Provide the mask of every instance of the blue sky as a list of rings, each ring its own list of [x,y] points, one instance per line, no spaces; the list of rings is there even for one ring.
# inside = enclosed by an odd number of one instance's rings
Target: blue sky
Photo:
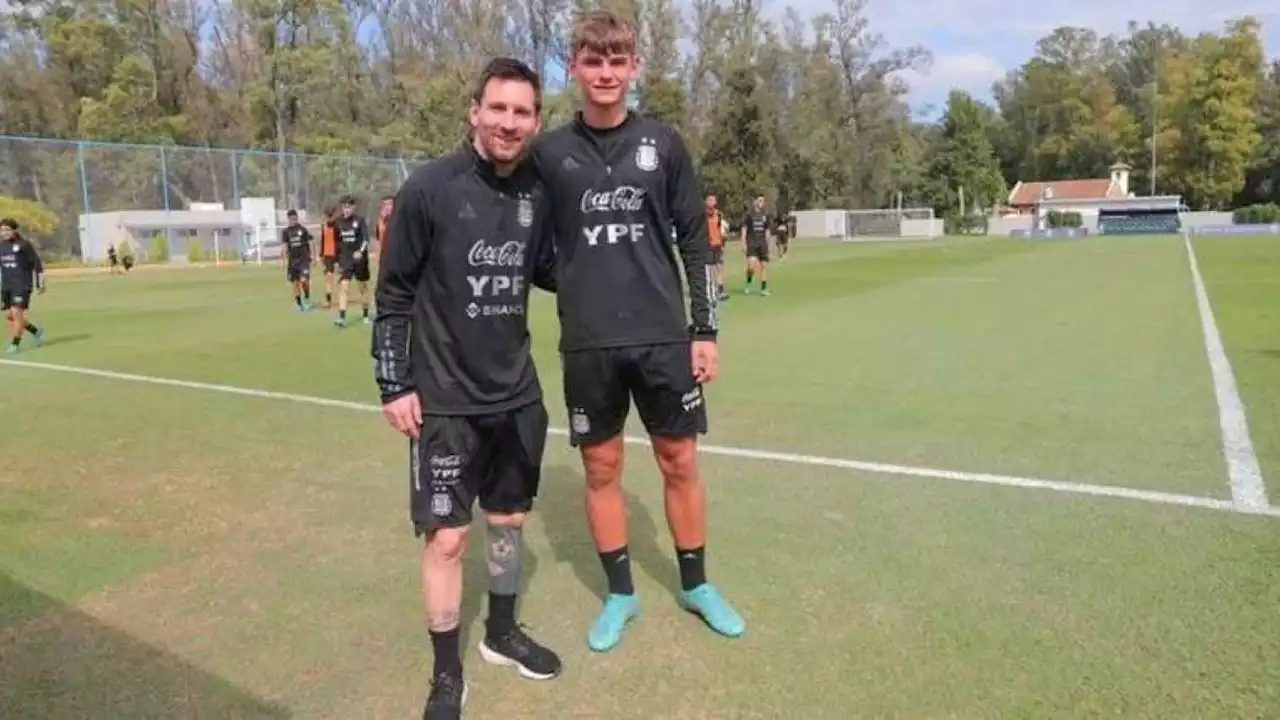
[[[1034,54],[1035,41],[1057,26],[1070,25],[1088,27],[1102,34],[1123,32],[1128,21],[1168,23],[1192,34],[1207,30],[1220,30],[1229,19],[1252,14],[1262,22],[1268,58],[1280,58],[1280,0],[1071,0],[1062,3],[1039,0],[869,0],[867,11],[872,31],[883,34],[894,45],[923,44],[935,54],[933,68],[927,75],[907,77],[913,88],[910,101],[918,110],[930,104],[941,105],[951,88],[963,89],[987,100],[991,84]],[[789,0],[806,16],[834,9],[832,0]],[[766,2],[767,11],[781,12],[782,0]]]

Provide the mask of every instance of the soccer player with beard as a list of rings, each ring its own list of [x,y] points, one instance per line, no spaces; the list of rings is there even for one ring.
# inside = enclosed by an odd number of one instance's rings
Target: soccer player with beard
[[[761,296],[769,296],[768,279],[769,247],[771,234],[771,221],[765,209],[765,197],[757,196],[754,201],[752,211],[746,214],[743,220],[741,235],[747,262],[746,280],[744,294],[751,294],[753,278],[757,276],[761,279]]]
[[[338,244],[339,269],[338,314],[334,321],[335,326],[341,328],[347,325],[346,315],[351,281],[355,280],[358,284],[364,325],[372,324],[369,314],[370,246],[369,229],[365,220],[355,213],[356,200],[348,195],[341,202],[340,215],[333,223]]]
[[[586,13],[572,31],[570,70],[583,95],[581,109],[571,122],[538,138],[534,157],[547,186],[554,225],[563,376],[571,443],[579,448],[585,470],[587,519],[608,582],[608,596],[587,637],[590,649],[607,652],[620,642],[625,626],[641,610],[632,578],[622,477],[625,421],[633,398],[649,436],[663,478],[666,515],[673,535],[682,588],[679,602],[725,636],[742,635],[746,624],[706,579],[704,494],[696,457],[697,437],[708,429],[702,384],[713,380],[717,371],[714,271],[708,260],[707,218],[692,160],[679,133],[666,123],[630,112],[625,104],[628,90],[639,70],[634,27],[610,11]],[[689,288],[690,321],[686,321],[681,265]],[[674,221],[676,244],[669,241]]]
[[[288,226],[282,231],[281,240],[285,250],[284,260],[287,268],[287,279],[291,283],[295,305],[299,312],[312,310],[311,301],[310,270],[312,261],[311,254],[312,235],[298,220],[298,212],[292,208],[287,212]]]
[[[526,679],[545,680],[560,674],[561,662],[555,653],[529,638],[516,622],[516,596],[522,572],[522,526],[537,493],[549,420],[531,355],[526,310],[530,283],[554,292],[553,255],[543,181],[522,157],[528,141],[540,126],[541,94],[539,76],[523,62],[501,57],[490,62],[478,82],[469,114],[472,137],[463,149],[418,169],[399,190],[379,275],[372,352],[385,417],[394,428],[411,438],[411,519],[424,544],[419,568],[434,658],[433,677],[424,720],[459,719],[466,692],[458,637],[463,578],[462,560],[475,499],[487,518],[486,557],[490,575],[489,614],[479,652],[488,663],[515,667]]]
[[[17,354],[24,333],[30,333],[36,346],[42,343],[43,331],[29,320],[32,292],[45,293],[44,269],[41,259],[34,246],[19,234],[20,224],[12,218],[0,219],[0,301],[11,338],[5,349],[6,354]]]

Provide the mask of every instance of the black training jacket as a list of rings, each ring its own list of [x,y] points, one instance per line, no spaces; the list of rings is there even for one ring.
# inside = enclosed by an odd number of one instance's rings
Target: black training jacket
[[[281,241],[286,248],[287,258],[291,263],[309,263],[311,256],[311,245],[312,237],[309,231],[302,225],[289,225],[281,232]]]
[[[532,154],[546,184],[553,217],[562,351],[682,342],[691,338],[714,339],[717,328],[704,206],[692,160],[677,130],[661,121],[631,113],[622,125],[606,131],[587,127],[580,113],[575,120],[537,138]],[[689,316],[685,313],[680,260],[689,289]],[[680,259],[670,240],[674,225]]]
[[[7,291],[25,292],[42,286],[44,269],[38,253],[31,243],[18,234],[11,241],[0,241],[0,289]]]
[[[469,143],[463,150],[418,168],[398,192],[379,273],[372,351],[376,377],[383,402],[412,391],[419,392],[425,415],[473,415],[503,412],[541,399],[541,390],[531,356],[526,310],[530,282],[554,292],[554,261],[542,182],[527,162],[508,178],[498,178],[491,163],[481,158]]]
[[[344,218],[339,215],[333,222],[335,236],[338,246],[340,259],[344,262],[354,261],[356,252],[361,253],[361,261],[368,260],[369,244],[369,229],[366,221],[356,213],[349,218]]]

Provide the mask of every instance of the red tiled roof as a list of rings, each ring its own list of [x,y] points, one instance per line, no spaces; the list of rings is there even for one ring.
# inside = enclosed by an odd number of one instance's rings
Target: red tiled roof
[[[1078,200],[1106,198],[1113,194],[1111,180],[1107,178],[1095,179],[1070,180],[1043,182],[1023,182],[1018,184],[1011,193],[1008,204],[1015,207],[1034,205],[1044,199],[1045,188],[1051,189],[1051,200]]]

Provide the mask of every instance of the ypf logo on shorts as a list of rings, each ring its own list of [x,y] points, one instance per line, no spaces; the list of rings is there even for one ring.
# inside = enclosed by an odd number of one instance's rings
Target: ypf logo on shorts
[[[685,412],[691,412],[701,406],[703,401],[700,387],[682,395],[681,400],[682,407]]]
[[[464,458],[460,455],[433,455],[427,460],[430,468],[432,484],[437,487],[446,487],[456,485],[461,478],[462,469],[464,464]]]

